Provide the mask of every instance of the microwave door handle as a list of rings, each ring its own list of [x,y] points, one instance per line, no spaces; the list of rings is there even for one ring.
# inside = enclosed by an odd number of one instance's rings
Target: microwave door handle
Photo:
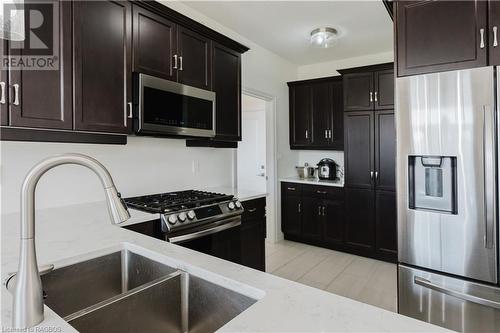
[[[485,200],[484,207],[485,230],[484,237],[484,247],[492,250],[493,246],[495,215],[495,180],[494,137],[495,126],[494,123],[494,116],[490,106],[484,104],[483,109],[483,161],[484,183],[483,187]]]
[[[441,293],[460,299],[478,304],[496,309],[500,309],[500,302],[493,300],[488,299],[479,297],[459,291],[444,287],[434,283],[427,279],[416,276],[414,278],[414,283],[418,285],[435,291]]]

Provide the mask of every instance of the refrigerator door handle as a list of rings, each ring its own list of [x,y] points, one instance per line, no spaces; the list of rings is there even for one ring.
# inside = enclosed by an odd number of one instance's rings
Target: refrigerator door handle
[[[416,276],[414,278],[414,283],[421,286],[444,294],[467,301],[493,308],[500,309],[500,302],[493,300],[483,298],[472,295],[458,291],[446,288],[436,284],[426,279]]]
[[[493,248],[493,244],[495,216],[495,159],[494,142],[495,138],[494,134],[495,130],[494,114],[491,110],[491,106],[483,105],[483,155],[484,177],[484,196],[485,200],[484,213],[485,224],[484,247],[489,249]]]

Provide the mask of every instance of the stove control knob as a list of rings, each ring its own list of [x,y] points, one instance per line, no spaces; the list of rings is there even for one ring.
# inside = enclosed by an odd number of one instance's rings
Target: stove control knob
[[[192,210],[191,210],[187,213],[187,217],[191,220],[193,220],[196,216],[194,211]]]
[[[173,214],[169,216],[167,220],[168,220],[169,223],[173,225],[176,224],[177,220],[177,217]]]
[[[181,212],[177,217],[180,222],[182,223],[186,221],[187,216],[185,212]]]
[[[235,205],[238,209],[242,208],[242,205],[240,201],[236,201],[235,204]]]
[[[230,201],[232,202],[229,202],[227,206],[230,210],[234,210],[235,209],[235,205],[234,202]]]

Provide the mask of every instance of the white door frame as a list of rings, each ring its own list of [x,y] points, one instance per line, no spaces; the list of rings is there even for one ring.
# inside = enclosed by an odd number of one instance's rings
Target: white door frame
[[[267,218],[266,226],[267,232],[267,240],[271,242],[275,242],[279,241],[280,230],[278,220],[277,208],[279,207],[277,200],[278,187],[277,166],[277,157],[276,144],[277,140],[276,117],[276,97],[255,89],[244,86],[242,89],[242,94],[258,98],[266,102],[266,174],[268,178],[266,182],[267,200],[266,214]],[[233,183],[237,185],[237,176],[236,172],[237,164],[237,154],[235,150],[234,157],[234,162]]]

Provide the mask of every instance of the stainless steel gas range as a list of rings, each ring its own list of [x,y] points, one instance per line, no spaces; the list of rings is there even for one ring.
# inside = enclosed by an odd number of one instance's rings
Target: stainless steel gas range
[[[195,190],[181,191],[134,197],[124,199],[129,209],[134,209],[145,212],[152,213],[153,219],[142,223],[126,226],[125,228],[159,239],[184,246],[195,250],[239,263],[240,259],[240,235],[241,215],[244,210],[239,200],[231,195]]]

